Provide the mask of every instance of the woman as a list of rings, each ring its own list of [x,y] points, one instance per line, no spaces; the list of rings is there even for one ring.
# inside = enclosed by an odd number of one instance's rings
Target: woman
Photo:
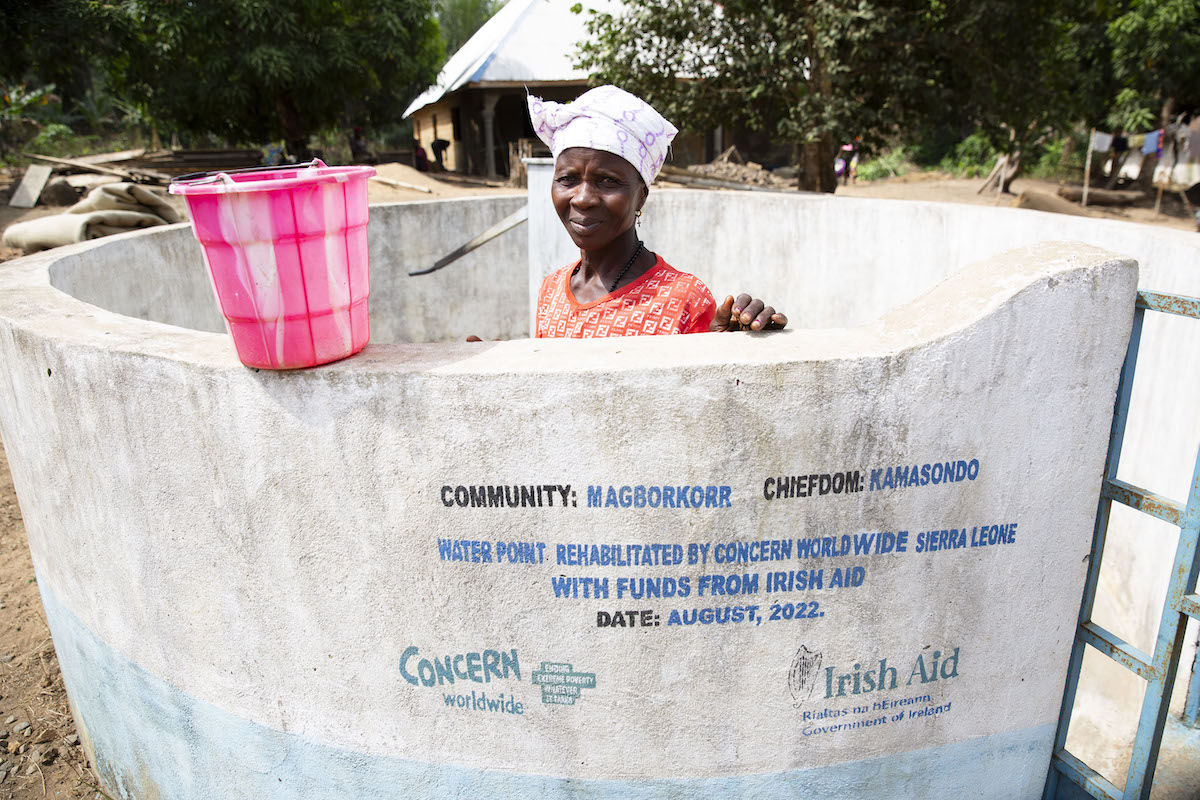
[[[564,105],[529,96],[528,103],[534,129],[556,157],[551,200],[570,237],[580,249],[580,260],[548,276],[542,284],[537,305],[536,337],[568,337],[579,338],[716,331],[782,329],[787,323],[787,317],[748,295],[730,296],[718,307],[706,286],[697,277],[673,269],[658,255],[647,250],[637,235],[636,221],[648,196],[648,188],[663,164],[670,142],[678,131],[645,102],[615,86],[601,86]]]

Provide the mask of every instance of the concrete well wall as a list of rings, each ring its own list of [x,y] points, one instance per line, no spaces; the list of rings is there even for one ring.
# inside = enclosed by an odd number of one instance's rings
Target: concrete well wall
[[[71,297],[97,262],[119,275],[168,280],[177,263],[142,274],[112,266],[187,247],[173,230],[91,243],[15,261],[0,268],[0,420],[51,630],[80,729],[111,794],[121,797],[849,797],[1040,796],[1077,612],[1117,376],[1128,335],[1138,270],[1132,260],[1080,244],[1035,246],[966,266],[925,294],[871,322],[843,329],[617,340],[372,345],[359,356],[318,369],[279,374],[242,368],[224,335],[125,316]],[[392,266],[377,247],[405,239],[374,230],[375,286]],[[411,304],[371,298],[380,329]],[[189,305],[141,287],[165,309]],[[154,311],[179,322],[192,310]]]
[[[1065,239],[1087,243],[1137,258],[1142,289],[1200,296],[1200,235],[1138,224],[994,207],[804,195],[669,190],[652,192],[641,223],[644,241],[678,268],[700,275],[718,297],[744,290],[763,297],[787,312],[794,327],[819,328],[859,325],[922,294],[960,266],[1020,246]],[[1195,321],[1161,314],[1147,314],[1119,477],[1179,500],[1187,496],[1200,436],[1200,417],[1194,413],[1200,385],[1186,365],[1200,363],[1200,326]],[[1123,508],[1115,508],[1095,614],[1099,623],[1146,652],[1153,651],[1177,537],[1169,526]],[[1117,665],[1098,657],[1086,661],[1070,747],[1121,784],[1144,687]],[[544,273],[571,258],[571,246],[549,203],[550,161],[531,163],[531,296]],[[1178,712],[1196,653],[1197,626],[1191,622],[1175,697]]]
[[[1087,243],[1137,258],[1142,289],[1200,296],[1200,235],[1138,224],[1004,208],[804,195],[669,190],[652,192],[641,223],[642,239],[675,266],[703,277],[718,297],[747,290],[786,311],[794,327],[819,328],[859,325],[926,292],[962,264],[985,259],[1014,247],[1065,239]],[[1200,382],[1185,365],[1200,363],[1200,326],[1195,321],[1162,314],[1147,314],[1119,477],[1179,500],[1187,496],[1200,436],[1200,417],[1194,413]],[[1146,652],[1153,650],[1178,535],[1168,525],[1119,507],[1115,508],[1094,616],[1102,625]],[[1069,746],[1119,784],[1126,768],[1144,686],[1119,666],[1097,656],[1086,661]],[[550,160],[531,162],[531,299],[543,275],[576,256],[549,203]],[[1193,621],[1188,634],[1173,707],[1180,710],[1196,651],[1197,627]]]
[[[500,236],[454,263],[451,269],[412,279],[406,273],[430,267],[438,258],[527,203],[523,195],[371,206],[368,234],[371,263],[371,335],[374,342],[458,341],[475,332],[494,338],[513,338],[523,335],[527,327],[523,290],[527,281],[527,246],[523,236]],[[118,314],[198,330],[219,332],[225,330],[197,244],[188,224],[181,224],[140,239],[109,239],[55,261],[50,269],[51,284],[65,293]]]

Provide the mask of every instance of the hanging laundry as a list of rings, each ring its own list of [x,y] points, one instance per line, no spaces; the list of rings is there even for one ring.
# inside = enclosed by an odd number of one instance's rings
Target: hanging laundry
[[[1197,116],[1187,128],[1187,145],[1190,160],[1200,160],[1200,116]]]
[[[1112,149],[1114,153],[1119,154],[1126,152],[1130,149],[1129,146],[1128,138],[1124,136],[1114,136],[1112,142]]]
[[[1100,131],[1093,131],[1092,138],[1092,146],[1093,150],[1101,153],[1108,152],[1111,148],[1113,141],[1113,134]]]
[[[1140,151],[1145,155],[1155,154],[1158,150],[1161,131],[1154,131],[1145,135],[1145,141]]]
[[[1131,150],[1142,151],[1147,134],[1138,134],[1128,137],[1128,143]]]

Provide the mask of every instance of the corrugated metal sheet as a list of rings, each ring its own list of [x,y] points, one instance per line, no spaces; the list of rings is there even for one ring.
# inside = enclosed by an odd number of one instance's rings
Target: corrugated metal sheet
[[[574,67],[578,43],[587,37],[586,25],[588,8],[611,12],[620,6],[608,0],[592,0],[583,4],[586,11],[577,15],[570,10],[577,0],[508,0],[510,1],[474,34],[447,62],[434,85],[421,94],[405,111],[405,117],[470,83],[567,81],[586,79],[587,73]]]

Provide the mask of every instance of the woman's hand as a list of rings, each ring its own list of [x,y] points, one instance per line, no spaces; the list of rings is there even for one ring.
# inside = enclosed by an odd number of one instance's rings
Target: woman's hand
[[[787,323],[787,318],[783,313],[778,313],[771,307],[766,305],[760,300],[752,298],[747,294],[739,294],[736,299],[731,295],[718,307],[709,331],[718,332],[745,330],[757,331],[783,329]]]

